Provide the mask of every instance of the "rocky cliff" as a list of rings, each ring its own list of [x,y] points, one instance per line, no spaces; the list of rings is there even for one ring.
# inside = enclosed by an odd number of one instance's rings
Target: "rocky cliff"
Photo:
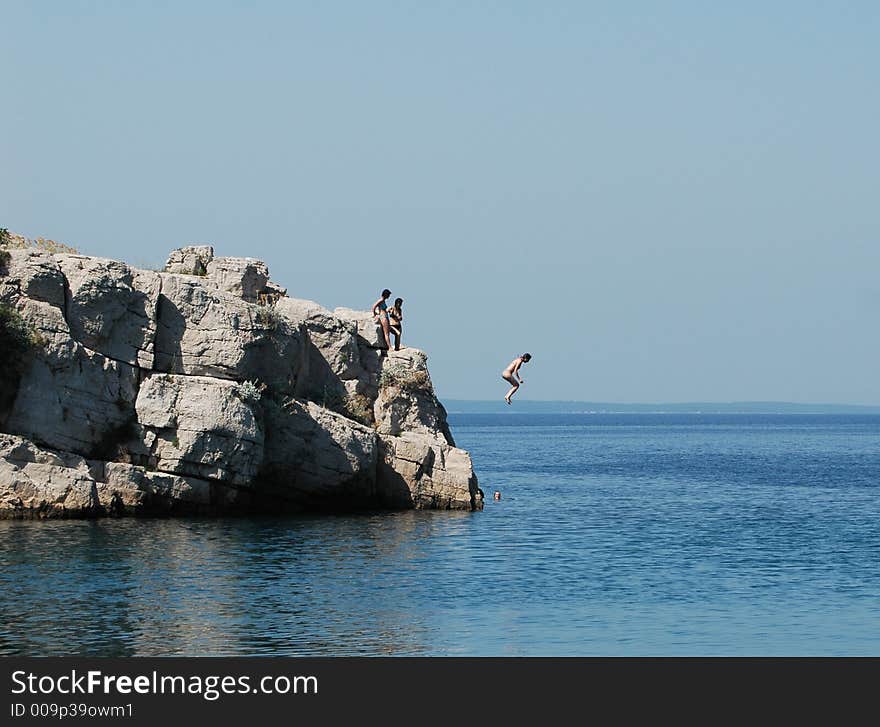
[[[370,313],[339,309],[332,312],[311,301],[294,299],[270,280],[267,266],[257,259],[217,257],[209,246],[174,250],[162,272],[138,270],[122,262],[25,246],[17,249],[0,248],[0,374],[0,517],[70,517],[372,508],[481,509],[482,498],[468,453],[456,447],[446,422],[446,412],[434,394],[425,354],[418,350],[386,351]]]

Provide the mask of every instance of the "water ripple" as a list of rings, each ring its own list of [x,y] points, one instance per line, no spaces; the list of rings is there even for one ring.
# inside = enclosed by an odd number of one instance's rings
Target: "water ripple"
[[[472,452],[484,491],[503,490],[502,502],[488,501],[484,513],[408,513],[249,519],[109,520],[90,522],[0,522],[0,654],[59,655],[313,655],[880,654],[880,417],[564,416],[560,418],[460,415],[452,418],[458,443]]]

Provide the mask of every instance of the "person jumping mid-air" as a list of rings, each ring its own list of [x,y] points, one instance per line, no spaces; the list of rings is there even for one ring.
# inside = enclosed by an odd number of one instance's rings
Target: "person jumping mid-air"
[[[524,381],[520,375],[519,370],[522,364],[531,361],[531,353],[525,353],[512,361],[505,370],[501,374],[503,379],[512,385],[511,389],[507,393],[504,398],[509,405],[511,404],[511,398],[518,389],[520,385]]]

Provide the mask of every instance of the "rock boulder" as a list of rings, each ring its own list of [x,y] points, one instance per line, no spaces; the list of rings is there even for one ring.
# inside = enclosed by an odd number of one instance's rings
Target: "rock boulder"
[[[361,348],[358,341],[357,327],[354,322],[340,319],[328,310],[311,301],[283,298],[276,303],[275,311],[293,324],[301,326],[305,336],[305,351],[295,391],[297,398],[315,401],[338,412],[352,414],[356,408],[360,414],[356,418],[363,423],[372,423],[372,401],[375,397],[375,386],[371,384],[371,377],[362,364]]]
[[[427,355],[418,349],[409,348],[399,351],[392,351],[383,359],[379,373],[378,391],[374,406],[374,417],[379,433],[398,436],[405,432],[414,432],[442,437],[449,444],[454,446],[454,441],[448,426],[446,410],[436,397],[427,367]]]
[[[207,266],[207,278],[211,285],[219,290],[229,293],[250,303],[267,303],[275,301],[261,300],[260,295],[270,293],[273,298],[283,296],[286,291],[270,281],[268,267],[265,262],[251,258],[225,257],[214,257]]]
[[[398,437],[379,435],[381,457],[378,478],[379,490],[390,506],[403,508],[412,507],[420,509],[456,509],[471,510],[482,509],[482,496],[479,490],[469,454],[465,451],[448,445],[428,435],[407,432]]]
[[[0,434],[0,515],[22,518],[47,518],[134,514],[147,515],[227,511],[233,508],[240,494],[237,490],[217,483],[147,470],[143,468],[121,463],[89,460],[76,455],[39,448],[26,439],[12,435]]]
[[[47,340],[61,342],[69,340],[70,330],[64,315],[65,305],[65,278],[53,254],[34,249],[13,249],[6,252],[8,257],[0,272],[0,302],[16,308],[27,322]]]
[[[143,464],[161,471],[195,477],[220,480],[236,486],[249,486],[262,465],[264,436],[258,413],[259,401],[257,395],[242,384],[208,377],[167,375],[154,373],[148,375],[141,384],[136,403],[137,421],[142,430],[141,443],[143,448],[134,453],[146,459]]]
[[[357,325],[357,332],[361,339],[363,344],[371,348],[380,349],[387,349],[383,331],[381,326],[370,312],[350,309],[351,308],[338,307],[332,312],[336,317],[345,321],[351,322]]]
[[[231,294],[210,288],[198,277],[162,273],[162,290],[159,299],[154,369],[158,371],[238,380],[255,379],[281,391],[293,390],[302,360],[304,341],[297,325],[275,312],[274,308],[250,304]]]
[[[208,266],[214,256],[213,247],[205,245],[182,247],[171,252],[165,266],[165,272],[201,276],[206,276]]]
[[[48,447],[92,457],[106,456],[115,449],[116,444],[129,438],[134,420],[134,403],[138,385],[139,369],[91,351],[69,337],[66,341],[46,340],[34,351],[32,360],[21,378],[13,405],[3,424],[5,430],[26,436]]]
[[[373,430],[310,402],[289,400],[283,405],[266,405],[266,431],[265,460],[261,475],[260,487],[280,497],[314,507],[341,507],[345,509],[360,506],[376,505],[376,476],[378,460],[377,436]]]
[[[89,349],[103,354],[109,358],[146,368],[153,367],[153,346],[156,329],[156,309],[161,283],[159,275],[153,272],[136,270],[123,263],[112,260],[75,255],[55,255],[56,259],[67,282],[68,295],[66,309],[71,336]]]

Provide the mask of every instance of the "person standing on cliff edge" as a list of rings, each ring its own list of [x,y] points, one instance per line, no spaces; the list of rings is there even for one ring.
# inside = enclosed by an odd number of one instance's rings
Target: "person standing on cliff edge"
[[[394,350],[400,351],[400,342],[402,335],[402,323],[403,315],[402,310],[403,298],[396,298],[393,306],[388,311],[390,322],[390,331],[394,336]]]
[[[503,379],[512,385],[511,389],[505,395],[504,399],[510,406],[511,402],[510,399],[524,381],[520,375],[519,370],[522,364],[531,361],[531,353],[524,353],[511,362],[501,375]]]
[[[381,294],[380,298],[375,302],[371,310],[376,322],[380,323],[388,351],[391,350],[390,329],[390,324],[389,315],[387,309],[387,300],[391,294],[391,290],[384,289]]]

